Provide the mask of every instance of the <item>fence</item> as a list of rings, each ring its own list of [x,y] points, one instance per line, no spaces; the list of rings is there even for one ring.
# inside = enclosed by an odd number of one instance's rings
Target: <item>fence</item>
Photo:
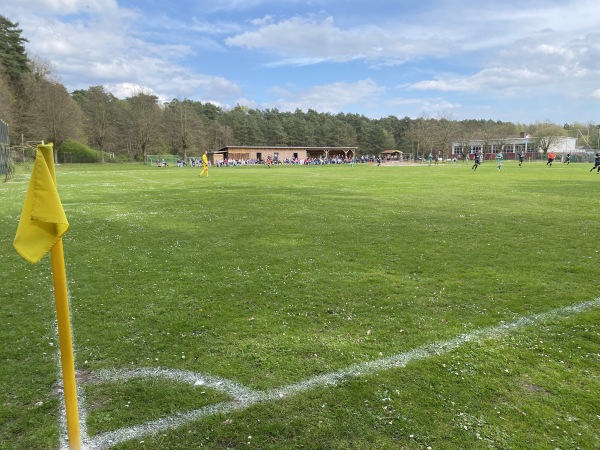
[[[9,137],[9,128],[7,123],[0,119],[0,175],[4,175],[5,181],[7,181],[13,176],[14,172],[14,163],[12,159],[12,154],[9,146],[10,142]]]

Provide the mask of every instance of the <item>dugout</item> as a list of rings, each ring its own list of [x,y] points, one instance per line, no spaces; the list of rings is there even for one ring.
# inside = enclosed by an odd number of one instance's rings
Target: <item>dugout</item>
[[[398,150],[386,150],[380,153],[381,157],[385,159],[385,161],[393,161],[402,162],[403,160],[403,152]]]

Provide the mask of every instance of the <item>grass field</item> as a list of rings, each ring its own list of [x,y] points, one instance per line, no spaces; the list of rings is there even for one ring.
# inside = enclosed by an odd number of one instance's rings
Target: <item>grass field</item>
[[[58,189],[72,228],[64,238],[83,434],[87,448],[146,449],[600,449],[600,318],[599,209],[600,175],[589,173],[590,165],[529,163],[520,168],[508,160],[500,172],[488,161],[475,172],[463,164],[435,166],[329,166],[213,168],[209,178],[198,178],[199,169],[134,165],[58,165]],[[30,174],[23,172],[0,187],[0,357],[0,449],[57,449],[64,446],[54,304],[49,256],[34,266],[21,259],[11,246]]]

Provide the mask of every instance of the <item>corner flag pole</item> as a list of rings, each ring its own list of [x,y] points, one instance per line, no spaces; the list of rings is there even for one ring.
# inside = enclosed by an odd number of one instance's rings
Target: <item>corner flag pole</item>
[[[61,237],[50,250],[53,278],[58,329],[64,392],[65,399],[67,430],[69,446],[69,450],[80,450],[80,432],[74,359],[68,300],[67,284],[62,239]]]
[[[56,188],[56,180],[54,163],[53,144],[37,145],[35,162],[13,245],[19,254],[32,264],[37,264],[50,250],[54,288],[65,400],[68,441],[70,450],[77,450],[81,449],[74,360],[68,301],[67,285],[62,237],[70,227]]]

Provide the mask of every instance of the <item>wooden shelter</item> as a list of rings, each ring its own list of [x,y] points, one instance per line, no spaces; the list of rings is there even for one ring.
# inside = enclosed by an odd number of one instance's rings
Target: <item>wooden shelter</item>
[[[227,146],[220,149],[208,152],[209,157],[213,163],[224,159],[242,161],[263,161],[270,157],[273,161],[298,160],[305,160],[309,158],[327,158],[325,159],[340,157],[346,159],[354,157],[356,154],[357,147],[294,147],[272,146]]]
[[[399,150],[386,150],[380,153],[383,159],[394,161],[402,161],[403,159],[403,152]]]

